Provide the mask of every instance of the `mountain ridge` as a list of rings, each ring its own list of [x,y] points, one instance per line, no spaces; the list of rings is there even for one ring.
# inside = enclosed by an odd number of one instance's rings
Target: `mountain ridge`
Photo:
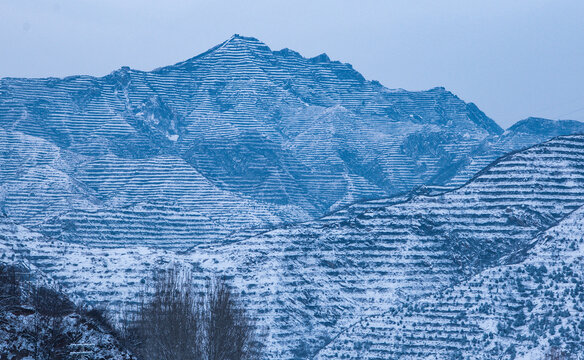
[[[402,354],[416,358],[426,344],[448,356],[460,355],[451,348],[463,343],[461,352],[472,355],[482,338],[465,342],[460,331],[495,337],[489,354],[503,355],[512,343],[520,354],[524,350],[518,340],[465,321],[473,317],[497,327],[493,319],[460,308],[478,309],[483,302],[464,299],[484,292],[471,281],[499,270],[513,254],[520,267],[529,263],[534,240],[570,219],[579,230],[579,218],[572,218],[584,205],[584,134],[584,122],[525,118],[504,131],[475,105],[440,87],[417,92],[387,89],[377,81],[368,81],[349,64],[331,60],[325,53],[309,59],[290,49],[274,51],[257,39],[237,35],[190,59],[146,72],[123,67],[103,77],[76,76],[59,79],[0,79],[0,248],[3,258],[25,259],[63,285],[74,299],[96,305],[109,301],[114,311],[135,300],[141,284],[153,276],[153,269],[163,269],[176,263],[195,273],[195,282],[203,284],[216,274],[229,278],[260,327],[265,330],[266,358],[304,359],[317,356],[334,357],[337,350],[348,357]],[[461,315],[444,326],[453,335],[438,342],[431,331],[410,334],[380,314],[401,308],[400,320],[412,324],[411,314],[432,317],[445,309]],[[365,346],[371,334],[362,319],[372,319],[391,336],[373,341],[374,348]],[[507,300],[515,306],[531,299],[512,290]],[[456,308],[435,300],[435,293],[450,294]],[[412,337],[411,347],[403,350],[395,334]],[[429,311],[422,314],[407,305],[420,302]],[[511,274],[518,291],[524,275]],[[494,294],[488,306],[505,305]],[[492,287],[504,291],[496,272]],[[503,329],[514,329],[513,323],[504,319]],[[343,332],[357,322],[359,329]],[[519,313],[503,312],[510,319]],[[551,345],[550,336],[539,336]],[[580,271],[574,261],[572,272]]]

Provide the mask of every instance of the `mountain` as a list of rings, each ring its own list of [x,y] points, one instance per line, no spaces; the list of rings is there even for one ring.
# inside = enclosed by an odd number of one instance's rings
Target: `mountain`
[[[515,134],[528,134],[534,136],[540,136],[545,133],[553,137],[577,133],[584,133],[584,124],[580,122],[572,120],[561,120],[555,121],[547,119],[531,117],[518,122],[509,128],[507,132]]]
[[[257,39],[236,35],[208,51],[183,62],[146,72],[123,67],[104,77],[74,76],[63,78],[28,79],[6,78],[0,80],[0,184],[0,210],[19,223],[51,237],[71,242],[112,246],[143,245],[182,250],[195,246],[235,241],[240,231],[260,231],[284,224],[307,221],[361,200],[393,196],[421,185],[460,186],[499,155],[581,128],[581,123],[516,126],[505,132],[472,103],[466,103],[442,87],[420,92],[387,89],[375,81],[368,81],[350,65],[331,60],[324,54],[308,59],[289,49],[273,51]]]
[[[366,320],[434,297],[443,300],[448,298],[435,295],[466,288],[475,277],[490,273],[510,261],[523,261],[525,252],[534,249],[534,240],[584,205],[584,136],[573,135],[558,138],[505,156],[492,163],[462,187],[442,194],[430,195],[419,192],[393,198],[362,202],[316,220],[272,230],[235,242],[194,249],[179,254],[154,248],[128,247],[108,248],[61,242],[29,231],[16,224],[8,225],[15,237],[2,239],[0,251],[7,256],[23,257],[64,285],[70,293],[91,303],[109,301],[112,308],[134,300],[142,282],[152,276],[153,268],[164,267],[176,262],[192,270],[202,285],[212,274],[222,274],[230,279],[265,334],[266,358],[303,359],[318,355],[334,357],[336,353],[353,356],[352,348],[358,350],[361,342],[375,336],[375,327],[367,334]],[[375,340],[390,349],[380,353],[391,357],[394,340],[385,341],[383,335]],[[376,358],[380,354],[363,347],[365,356]],[[436,336],[422,331],[416,337]],[[530,297],[533,304],[539,299],[534,292]],[[452,350],[452,343],[445,343],[444,348]]]
[[[465,102],[443,88],[417,92],[387,89],[376,81],[368,81],[348,64],[332,61],[324,54],[308,59],[291,50],[273,51],[256,39],[236,35],[205,53],[177,64],[145,72],[124,67],[104,77],[76,76],[60,79],[0,79],[0,256],[3,261],[29,263],[60,284],[77,303],[106,304],[115,312],[136,300],[142,284],[159,270],[177,263],[195,273],[199,284],[218,274],[229,278],[261,328],[267,358],[298,359],[341,356],[366,358],[432,355],[433,350],[448,357],[482,354],[497,356],[539,354],[551,347],[579,349],[578,339],[563,335],[578,331],[568,321],[580,321],[574,299],[580,299],[578,257],[562,247],[578,234],[581,209],[584,204],[584,138],[582,122],[528,118],[504,131],[473,104]],[[539,292],[518,291],[538,280]],[[537,314],[557,310],[563,324],[556,324],[558,316]],[[519,305],[526,305],[529,312],[520,316]]]
[[[450,172],[446,171],[446,175],[456,172],[454,176],[448,180],[445,180],[449,186],[459,186],[465,183],[468,179],[490,163],[494,159],[510,152],[528,147],[545,141],[557,136],[584,133],[584,123],[572,120],[554,120],[532,117],[520,121],[510,127],[502,134],[493,138],[488,138],[465,159],[454,165]],[[445,179],[443,174],[439,180]]]

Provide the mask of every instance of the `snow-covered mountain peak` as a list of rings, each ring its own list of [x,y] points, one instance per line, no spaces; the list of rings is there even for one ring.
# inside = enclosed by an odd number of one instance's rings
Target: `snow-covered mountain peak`
[[[472,103],[467,103],[442,87],[418,92],[388,90],[379,83],[367,80],[351,66],[321,55],[310,60],[291,50],[274,51],[255,38],[236,35],[192,59],[148,72],[123,67],[104,77],[76,76],[63,79],[0,79],[0,144],[12,150],[0,159],[4,171],[0,173],[0,206],[19,222],[41,224],[44,233],[67,239],[82,238],[91,243],[128,243],[125,234],[132,229],[149,229],[143,243],[152,244],[167,237],[157,232],[161,223],[180,227],[179,213],[192,222],[179,235],[169,232],[164,246],[187,248],[206,242],[224,241],[229,232],[254,227],[269,228],[284,223],[308,220],[355,202],[403,193],[422,185],[459,186],[499,155],[551,138],[549,133],[512,132],[500,137],[501,128]],[[156,211],[137,218],[126,210],[139,203],[150,203]],[[103,235],[91,236],[97,225]],[[575,128],[562,127],[563,134]],[[53,183],[50,194],[43,190]]]

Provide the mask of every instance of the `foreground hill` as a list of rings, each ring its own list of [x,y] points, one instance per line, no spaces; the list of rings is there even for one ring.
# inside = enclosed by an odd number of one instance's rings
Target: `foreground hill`
[[[398,306],[382,314],[363,319],[338,337],[318,354],[318,358],[403,359],[437,358],[444,359],[459,358],[492,359],[535,359],[554,358],[552,354],[568,359],[584,353],[584,261],[584,208],[580,208],[557,225],[536,238],[530,246],[522,251],[502,259],[501,263],[453,287],[415,302]]]
[[[87,351],[94,357],[100,359],[133,360],[137,359],[123,348],[100,312],[95,310],[88,311],[74,305],[64,294],[60,293],[50,281],[46,281],[40,273],[26,264],[10,262],[3,258],[0,265],[0,359],[36,359],[40,360],[67,359],[74,357],[73,353]]]
[[[463,184],[479,170],[504,153],[546,140],[553,136],[582,131],[582,123],[528,122],[504,131],[473,104],[465,102],[441,87],[419,92],[387,89],[375,81],[368,81],[350,66],[321,55],[308,59],[289,49],[273,51],[256,39],[236,35],[205,53],[177,64],[146,72],[123,67],[104,77],[74,76],[61,79],[0,79],[0,178],[0,209],[12,219],[46,235],[68,241],[107,246],[144,245],[183,250],[199,244],[216,244],[229,239],[229,234],[247,228],[270,228],[285,223],[306,221],[360,200],[396,195],[424,184],[456,186]]]
[[[153,268],[167,266],[176,261],[198,273],[202,282],[211,274],[223,274],[229,277],[266,333],[266,358],[307,358],[316,354],[340,333],[362,319],[389,311],[400,304],[413,302],[462,283],[479,273],[499,264],[510,255],[531,248],[534,238],[559,222],[584,204],[584,136],[575,135],[558,138],[503,157],[486,168],[462,188],[438,195],[415,194],[402,197],[359,203],[318,220],[266,232],[235,243],[194,249],[190,252],[179,254],[148,248],[103,248],[64,243],[31,233],[16,225],[6,225],[15,236],[5,239],[1,245],[4,253],[26,258],[66,286],[73,295],[91,301],[109,301],[114,306],[135,299],[141,280],[151,276]]]

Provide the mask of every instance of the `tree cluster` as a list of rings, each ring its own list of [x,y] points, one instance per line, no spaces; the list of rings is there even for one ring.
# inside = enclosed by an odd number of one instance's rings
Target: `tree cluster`
[[[198,289],[192,285],[189,275],[177,270],[172,270],[164,273],[153,282],[147,285],[145,293],[153,294],[138,304],[135,309],[127,314],[124,321],[123,337],[127,346],[139,357],[144,360],[241,360],[258,358],[260,349],[254,324],[246,312],[242,304],[223,279],[217,279],[209,283],[202,289]]]

